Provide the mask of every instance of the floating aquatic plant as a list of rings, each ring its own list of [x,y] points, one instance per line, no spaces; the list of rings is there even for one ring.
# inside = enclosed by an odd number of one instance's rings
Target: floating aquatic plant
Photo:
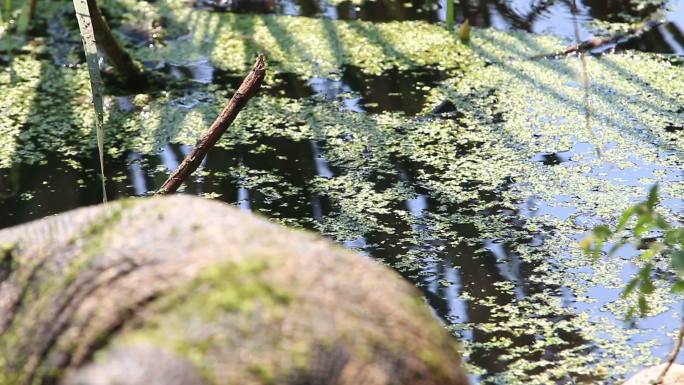
[[[585,89],[577,80],[578,61],[573,57],[530,59],[560,50],[566,45],[556,38],[473,29],[469,48],[441,26],[420,22],[373,23],[262,15],[199,12],[181,1],[140,2],[124,0],[106,3],[108,14],[135,24],[155,15],[164,18],[170,37],[161,44],[132,51],[137,59],[168,63],[175,68],[195,69],[196,63],[209,63],[216,78],[244,71],[252,56],[263,47],[273,59],[273,72],[287,73],[308,88],[307,80],[317,75],[324,82],[339,82],[345,66],[353,65],[365,74],[384,75],[393,70],[414,71],[424,66],[439,67],[445,79],[416,90],[429,95],[422,115],[412,116],[398,112],[356,113],[344,108],[361,96],[359,89],[338,96],[314,95],[292,99],[273,94],[257,96],[243,112],[187,189],[235,202],[236,198],[249,202],[251,209],[288,225],[311,228],[388,264],[425,289],[430,301],[456,332],[463,334],[471,362],[486,384],[545,384],[600,375],[599,367],[611,367],[609,383],[636,367],[652,363],[662,330],[625,329],[618,317],[633,303],[619,298],[624,281],[620,273],[631,269],[630,261],[610,257],[593,267],[576,246],[577,238],[600,221],[608,221],[641,198],[643,186],[659,180],[664,204],[684,195],[684,185],[672,175],[682,169],[682,82],[682,69],[661,56],[635,53],[587,58],[597,143],[604,149],[601,159],[594,156],[592,136],[583,129]],[[0,69],[0,105],[12,107],[0,117],[0,166],[51,163],[50,154],[82,170],[81,155],[95,150],[92,134],[84,129],[95,116],[86,101],[88,76],[85,66],[68,70],[39,57],[25,53],[8,64],[23,81],[11,85],[7,69]],[[186,145],[193,145],[234,90],[221,79],[216,85],[181,80],[179,87],[104,99],[108,115],[105,151],[108,159],[121,165],[109,167],[111,189],[119,177],[122,195],[132,180],[125,160],[130,156],[143,171],[143,188],[156,189],[169,173],[165,158],[180,159]],[[675,299],[662,290],[669,282],[654,275],[654,292],[664,294],[650,303],[652,314],[665,312]],[[36,188],[21,187],[26,206],[36,206],[45,187],[36,182]],[[447,99],[454,110],[438,116],[429,112]],[[656,260],[657,269],[669,268]]]

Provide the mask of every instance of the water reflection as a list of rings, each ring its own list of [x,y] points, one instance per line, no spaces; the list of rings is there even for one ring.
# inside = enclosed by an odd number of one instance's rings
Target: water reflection
[[[394,68],[386,71],[379,75],[371,75],[366,73],[360,68],[353,66],[344,66],[341,70],[338,78],[315,77],[305,80],[293,73],[280,73],[276,75],[274,84],[267,87],[267,92],[273,95],[291,98],[302,98],[317,96],[327,100],[341,100],[344,111],[376,113],[386,111],[401,111],[408,115],[414,115],[422,111],[428,92],[448,76],[443,71],[427,67],[418,69],[402,70]]]
[[[617,45],[616,49],[629,49],[652,52],[666,54],[673,54],[684,55],[684,36],[679,28],[677,23],[671,22],[666,22],[655,28],[650,29],[646,31],[638,38],[628,40]]]
[[[262,0],[258,1],[226,0],[202,0],[198,2],[217,10],[241,12],[274,13],[346,20],[364,20],[376,22],[386,22],[396,20],[423,20],[433,23],[445,21],[445,0],[378,0],[358,2],[350,1],[337,1],[333,3],[323,0]],[[684,8],[675,1],[666,1],[662,4],[631,0],[608,1],[600,0],[581,0],[576,3],[579,32],[582,39],[590,39],[596,35],[591,22],[595,20],[613,23],[633,23],[651,19],[666,20],[663,25],[618,47],[622,49],[636,49],[653,52],[684,54]],[[457,21],[469,20],[471,25],[509,30],[514,29],[537,33],[551,34],[575,40],[575,26],[572,9],[573,0],[460,0],[455,8]]]
[[[375,259],[393,265],[402,275],[422,289],[435,312],[448,323],[502,324],[525,318],[517,314],[500,314],[491,309],[524,303],[534,307],[532,317],[552,322],[570,321],[574,315],[537,313],[554,297],[573,310],[585,310],[561,282],[540,283],[539,263],[521,258],[518,247],[541,247],[552,234],[549,227],[527,232],[524,222],[546,216],[563,221],[571,219],[581,226],[595,224],[596,216],[576,211],[574,197],[560,194],[548,199],[532,196],[512,207],[496,204],[515,182],[506,179],[495,189],[485,189],[477,179],[458,181],[465,192],[476,192],[476,198],[456,206],[439,200],[434,182],[443,182],[440,169],[399,157],[390,162],[396,169],[372,170],[362,176],[375,193],[398,190],[409,192],[390,196],[382,213],[361,213],[375,225],[368,231],[362,229],[342,240],[343,244]],[[314,188],[314,179],[330,180],[351,173],[326,159],[326,142],[309,138],[301,139],[255,134],[250,140],[227,149],[215,148],[208,154],[199,173],[186,184],[185,193],[209,194],[246,210],[261,213],[287,224],[320,230],[326,220],[335,221],[346,212],[344,199]],[[0,173],[0,228],[100,201],[97,159],[79,159],[81,168],[75,169],[56,157],[48,157],[46,162],[35,165],[19,164]],[[267,91],[272,94],[292,98],[343,99],[343,109],[353,112],[401,111],[410,115],[422,110],[426,92],[445,76],[430,67],[416,71],[391,70],[380,76],[369,76],[355,67],[344,67],[337,78],[302,79],[287,73],[277,75],[278,82]],[[523,29],[534,32],[572,33],[568,1],[523,2],[461,1],[459,19],[469,18],[476,25]],[[107,160],[108,196],[119,197],[152,193],[188,152],[189,147],[169,144],[159,154],[143,155],[129,152],[118,161]],[[372,20],[419,19],[437,21],[443,18],[438,2],[400,2],[380,1],[357,6],[344,2],[335,7],[325,2],[299,1],[271,9],[250,11],[297,13]],[[546,338],[533,329],[527,331],[473,328],[465,336],[475,346],[469,362],[488,370],[490,376],[508,369],[510,362],[502,358],[509,348],[489,345],[491,341],[510,340],[513,347],[530,347]],[[643,178],[653,178],[656,171],[665,172],[664,181],[681,181],[681,173],[632,159],[633,168],[603,163],[591,168],[591,176],[630,186],[644,185]],[[205,60],[185,66],[165,65],[166,71],[181,82],[235,84],[240,78],[211,68]],[[575,142],[569,151],[541,152],[528,159],[542,167],[558,170],[574,162],[594,162],[591,144]],[[632,2],[611,2],[612,6],[601,6],[602,2],[586,1],[580,4],[581,21],[596,18],[612,21],[645,16],[654,10],[631,12]],[[549,362],[562,361],[563,351],[578,348],[592,349],[578,331],[559,331],[560,343],[521,355],[533,361],[543,358]],[[635,41],[623,44],[638,44],[633,48],[665,51],[680,43],[678,22],[670,22],[644,35],[645,46]],[[597,287],[588,294],[600,303],[586,308],[592,314],[606,315],[599,307],[617,297],[616,289]],[[507,238],[485,234],[474,218],[501,221],[500,228],[515,234]],[[177,108],[191,109],[204,94],[200,91],[193,90],[174,102]],[[472,155],[481,143],[471,141],[451,147],[456,154]],[[119,99],[123,111],[134,109],[128,98]],[[681,199],[663,202],[670,207],[682,207]],[[453,110],[447,104],[435,112],[447,115]],[[241,3],[221,2],[227,12]],[[459,221],[444,220],[452,216],[459,217]],[[412,258],[420,263],[404,263]]]
[[[99,164],[96,158],[77,159],[80,166],[77,170],[54,154],[46,154],[45,160],[38,164],[17,164],[8,169],[0,169],[0,228],[7,227],[57,213],[84,206],[100,203],[102,198],[101,184],[98,172]],[[107,175],[110,181],[107,185],[107,195],[113,199],[135,195],[135,188],[128,181],[126,161],[108,160],[105,167]]]

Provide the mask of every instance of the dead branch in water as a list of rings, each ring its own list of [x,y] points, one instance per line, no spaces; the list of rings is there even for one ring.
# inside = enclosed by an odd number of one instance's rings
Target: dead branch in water
[[[559,56],[563,56],[575,53],[583,53],[598,48],[613,44],[617,44],[625,40],[628,40],[636,37],[654,28],[656,28],[662,24],[661,22],[647,22],[638,27],[630,29],[623,33],[609,36],[592,38],[588,40],[582,41],[567,47],[563,50],[552,54],[545,54],[532,57],[532,59],[547,58],[553,58]]]
[[[36,12],[37,6],[37,1],[39,0],[31,0],[29,7],[29,12],[28,16],[29,20],[33,20],[34,17]]]
[[[659,376],[655,383],[657,385],[662,384],[669,370],[673,364],[676,359],[681,348],[684,337],[684,322],[680,328],[680,329],[677,337],[675,341],[675,345],[668,359],[665,367],[662,372]]]
[[[96,0],[87,0],[87,4],[89,9],[94,33],[97,44],[105,53],[112,65],[121,76],[124,77],[128,85],[138,85],[145,82],[144,72],[142,66],[134,60],[115,37],[97,5]]]
[[[183,182],[187,178],[196,170],[207,153],[215,144],[226,130],[230,126],[244,106],[260,87],[265,75],[265,57],[260,53],[251,71],[245,78],[240,86],[226,106],[201,139],[191,153],[187,155],[185,159],[164,183],[157,194],[167,194],[175,192]]]

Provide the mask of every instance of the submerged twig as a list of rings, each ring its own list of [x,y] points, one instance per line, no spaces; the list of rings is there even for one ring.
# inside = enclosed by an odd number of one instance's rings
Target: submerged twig
[[[662,372],[657,379],[655,383],[657,385],[662,384],[669,370],[675,361],[681,348],[684,337],[684,321],[681,326],[677,337],[675,341],[675,345],[668,359],[665,367]]]
[[[123,47],[113,34],[109,26],[103,16],[95,0],[86,0],[91,14],[92,25],[98,45],[105,53],[112,65],[120,75],[124,77],[129,85],[135,85],[145,81],[142,66],[134,61],[127,51]]]
[[[167,194],[175,192],[180,186],[186,178],[190,176],[197,168],[207,153],[215,144],[230,125],[234,121],[238,114],[248,101],[260,87],[265,75],[265,57],[260,53],[253,67],[229,102],[198,143],[196,147],[186,157],[178,167],[164,183],[157,194]]]
[[[624,40],[630,39],[656,27],[660,26],[663,22],[651,22],[642,24],[638,27],[628,29],[626,32],[610,36],[598,37],[587,40],[571,46],[560,52],[560,55],[565,55],[576,52],[584,52],[610,44],[617,44]]]
[[[29,10],[28,15],[28,19],[31,20],[34,18],[36,12],[37,6],[37,1],[39,0],[30,0]]]
[[[609,36],[599,37],[595,37],[584,41],[578,40],[573,44],[558,52],[550,54],[545,54],[532,57],[532,59],[547,58],[553,58],[557,56],[563,56],[575,53],[582,53],[613,44],[617,44],[636,37],[646,32],[663,24],[662,22],[653,22],[646,22],[637,27],[629,29],[625,32]],[[577,27],[575,32],[578,32]],[[576,34],[576,38],[578,38],[577,33]]]

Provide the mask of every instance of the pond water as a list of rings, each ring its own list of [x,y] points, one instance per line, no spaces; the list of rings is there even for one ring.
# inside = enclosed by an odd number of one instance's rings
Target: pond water
[[[521,30],[534,33],[551,34],[575,40],[577,32],[582,40],[597,36],[601,22],[616,23],[626,23],[652,19],[662,23],[636,39],[621,42],[618,48],[633,49],[663,53],[684,53],[684,7],[676,1],[656,1],[550,0],[485,0],[473,1],[464,0],[455,2],[455,18],[458,23],[468,18],[471,25],[485,28],[492,27],[503,30]],[[444,21],[446,17],[445,2],[437,0],[414,0],[404,1],[380,0],[359,2],[346,0],[329,2],[324,0],[276,1],[271,0],[253,1],[219,1],[208,0],[197,2],[208,9],[227,11],[257,12],[348,20],[365,20],[377,22],[385,22],[395,20],[421,20],[433,23]]]
[[[675,222],[684,216],[684,92],[681,61],[684,50],[684,2],[636,1],[461,1],[457,6],[457,22],[467,18],[475,26],[559,36],[561,44],[572,44],[577,33],[584,40],[644,19],[661,21],[637,36],[618,39],[588,57],[589,97],[585,94],[576,57],[531,61],[529,53],[553,53],[558,41],[505,32],[477,35],[469,49],[484,63],[471,72],[467,61],[454,64],[405,54],[422,49],[387,43],[394,21],[418,21],[407,28],[424,28],[444,20],[443,4],[436,1],[200,1],[180,4],[159,0],[148,5],[163,9],[170,47],[189,58],[179,61],[167,53],[142,58],[146,65],[170,77],[164,89],[142,90],[136,96],[110,82],[108,92],[107,194],[111,199],[152,194],[189,152],[198,132],[206,128],[242,77],[213,50],[214,44],[228,44],[218,32],[174,30],[174,25],[202,18],[207,22],[226,20],[250,43],[262,39],[278,46],[269,53],[312,64],[311,68],[276,60],[274,74],[216,149],[212,149],[183,192],[219,199],[287,225],[312,229],[393,268],[423,290],[428,303],[451,330],[463,340],[474,381],[484,383],[612,383],[667,355],[672,345],[667,334],[679,327],[680,315],[677,299],[664,292],[671,277],[665,261],[659,261],[659,290],[652,315],[631,325],[621,321],[629,301],[620,298],[620,288],[636,270],[635,247],[596,265],[582,256],[576,245],[594,225],[615,219],[621,210],[643,198],[651,184],[661,184],[663,209]],[[69,13],[47,20],[39,37],[56,41],[41,62],[17,56],[0,63],[19,72],[21,87],[35,91],[36,107],[10,112],[7,119],[26,133],[16,135],[17,156],[0,159],[0,228],[99,202],[102,194],[92,139],[77,123],[85,113],[73,106],[66,112],[60,99],[64,89],[81,90],[85,85],[82,74],[62,70],[81,62],[63,22]],[[364,54],[345,40],[345,33],[357,33],[392,61],[388,66],[349,59]],[[155,45],[154,38],[123,22],[113,24],[142,57]],[[318,33],[338,34],[324,43],[294,36],[305,32],[313,18]],[[320,70],[338,52],[345,51],[332,70]],[[110,10],[112,19],[129,17],[126,8]],[[62,134],[45,133],[41,125],[65,130]],[[182,51],[208,41],[206,51]],[[46,122],[19,116],[44,113]],[[631,50],[669,54],[659,57],[635,53]],[[49,120],[55,109],[69,118]],[[617,368],[601,376],[597,367]],[[321,45],[333,45],[330,56]],[[30,78],[37,65],[40,77]],[[660,71],[638,72],[650,66]],[[626,54],[600,55],[612,50]]]

